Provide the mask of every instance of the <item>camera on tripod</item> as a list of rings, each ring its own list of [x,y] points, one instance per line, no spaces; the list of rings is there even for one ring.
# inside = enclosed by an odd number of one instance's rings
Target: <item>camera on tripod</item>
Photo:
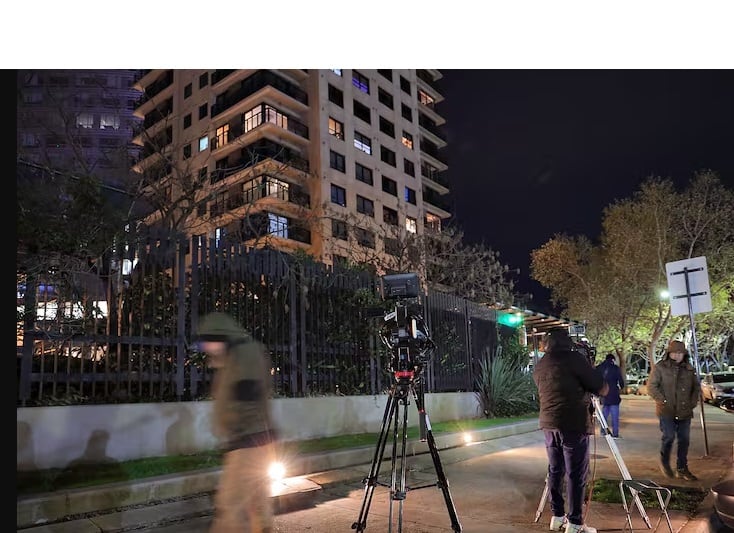
[[[422,373],[424,364],[428,362],[435,347],[434,343],[430,337],[427,326],[421,314],[421,306],[419,301],[420,285],[418,276],[414,273],[386,275],[381,278],[381,292],[383,300],[395,300],[395,307],[384,314],[384,325],[380,334],[381,340],[391,351],[389,369],[398,381],[411,381]]]

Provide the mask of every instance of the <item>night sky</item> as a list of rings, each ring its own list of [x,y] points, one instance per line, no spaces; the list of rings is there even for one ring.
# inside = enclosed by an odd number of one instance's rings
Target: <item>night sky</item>
[[[671,177],[679,187],[685,185],[697,170],[710,169],[718,172],[723,182],[734,188],[734,70],[441,70],[444,76],[437,84],[445,99],[436,110],[446,119],[445,130],[449,144],[445,149],[454,215],[469,242],[482,242],[500,254],[500,262],[521,270],[515,278],[517,292],[534,294],[530,309],[553,314],[559,311],[549,307],[549,292],[529,277],[530,253],[560,232],[597,238],[601,230],[601,210],[616,199],[629,198],[647,176]]]

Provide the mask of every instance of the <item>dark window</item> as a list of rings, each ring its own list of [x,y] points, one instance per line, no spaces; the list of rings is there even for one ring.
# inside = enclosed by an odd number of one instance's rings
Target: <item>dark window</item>
[[[204,166],[199,169],[198,176],[199,180],[204,180],[207,178],[208,174],[208,167]]]
[[[368,94],[370,93],[369,80],[368,78],[357,71],[353,69],[352,74],[352,83],[356,88],[365,93]]]
[[[405,201],[411,204],[415,205],[417,204],[416,195],[416,191],[408,187],[405,187],[405,193],[404,197]]]
[[[183,155],[184,159],[187,159],[191,157],[192,153],[192,149],[191,144],[188,144],[183,147]]]
[[[382,190],[387,193],[397,197],[397,185],[396,181],[388,177],[382,176]]]
[[[328,86],[328,97],[329,101],[339,106],[339,107],[343,107],[344,105],[343,92],[339,89],[330,84]]]
[[[374,233],[365,229],[361,228],[356,228],[355,235],[357,243],[365,247],[371,248],[375,248],[375,237]]]
[[[192,92],[192,84],[190,83],[184,87],[184,98],[187,98],[191,96]]]
[[[409,175],[413,177],[415,177],[415,166],[413,162],[407,159],[404,159],[404,172]]]
[[[206,117],[208,113],[208,105],[209,104],[205,103],[199,107],[199,119],[202,119]]]
[[[393,77],[393,74],[392,69],[378,69],[377,72],[387,79],[391,81],[392,81]]]
[[[346,222],[341,220],[332,219],[332,236],[337,239],[344,240],[348,240],[348,230]]]
[[[357,117],[369,124],[371,123],[370,109],[356,100],[353,100],[353,114]]]
[[[385,206],[383,206],[383,220],[386,224],[397,226],[398,224],[398,212],[395,210]]]
[[[356,202],[357,212],[374,218],[374,202],[371,200],[357,194],[356,198]]]
[[[344,155],[338,153],[332,150],[330,153],[330,167],[337,170],[341,172],[345,172],[345,159]]]
[[[410,80],[408,80],[402,76],[400,76],[400,86],[402,91],[403,91],[409,95],[411,94],[411,85],[409,81]]]
[[[396,166],[396,156],[395,152],[391,150],[384,146],[381,146],[381,160],[389,164],[394,167]]]
[[[398,239],[386,237],[384,240],[384,247],[385,253],[397,257],[401,256],[401,247],[400,242]]]
[[[199,80],[199,87],[200,89],[208,85],[209,83],[209,73],[207,72],[205,73],[200,75]]]
[[[339,186],[332,184],[331,187],[331,202],[339,205],[346,208],[346,190]]]
[[[355,178],[360,181],[369,185],[373,185],[373,175],[372,170],[358,163],[355,163]]]
[[[379,130],[392,138],[396,137],[395,136],[395,131],[394,124],[390,121],[381,116],[380,115],[379,122]]]
[[[383,104],[390,109],[393,109],[394,104],[393,102],[393,98],[392,94],[391,94],[380,87],[378,87],[378,100]]]
[[[403,103],[402,105],[401,103],[401,110],[403,118],[404,118],[409,121],[412,122],[412,110],[410,107]]]
[[[183,121],[183,129],[185,129],[191,126],[192,122],[192,118],[191,114],[188,114],[184,116]]]

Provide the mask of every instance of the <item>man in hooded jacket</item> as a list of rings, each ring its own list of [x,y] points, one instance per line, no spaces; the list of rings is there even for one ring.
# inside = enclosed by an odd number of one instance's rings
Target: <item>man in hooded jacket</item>
[[[691,419],[700,394],[700,384],[696,370],[688,360],[689,354],[683,342],[673,340],[669,345],[662,360],[656,364],[648,383],[648,394],[656,403],[656,414],[659,419],[659,426],[662,434],[660,453],[660,470],[669,478],[675,477],[694,482],[698,478],[688,470],[688,453],[690,438]],[[673,443],[677,439],[676,471],[673,473],[670,462]]]
[[[620,369],[615,362],[615,357],[613,353],[607,353],[605,361],[597,366],[609,388],[608,393],[601,398],[602,408],[602,412],[605,422],[611,420],[612,435],[615,439],[620,438],[619,431],[619,418],[621,398],[620,392],[625,387],[625,382]]]
[[[204,316],[199,325],[199,349],[207,354],[207,362],[215,371],[212,387],[213,404],[212,413],[212,431],[219,439],[223,454],[223,464],[215,500],[215,515],[210,529],[211,533],[267,533],[272,531],[272,502],[267,471],[275,456],[275,434],[269,414],[268,403],[271,392],[270,366],[264,346],[255,340],[229,315],[218,311]]]

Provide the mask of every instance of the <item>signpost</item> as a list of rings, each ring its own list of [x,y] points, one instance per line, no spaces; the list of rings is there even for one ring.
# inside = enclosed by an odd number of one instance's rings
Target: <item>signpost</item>
[[[712,306],[710,288],[707,270],[706,256],[699,257],[666,263],[666,271],[672,316],[679,316],[688,314],[690,322],[694,363],[697,377],[700,383],[700,366],[694,320],[695,313],[712,311]],[[705,457],[709,454],[704,411],[703,395],[699,391],[700,417],[704,440]]]

